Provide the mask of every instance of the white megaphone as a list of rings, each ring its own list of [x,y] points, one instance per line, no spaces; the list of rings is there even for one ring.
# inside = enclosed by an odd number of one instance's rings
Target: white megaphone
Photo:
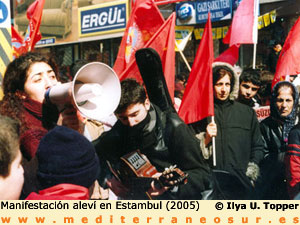
[[[67,105],[71,104],[72,99],[80,113],[87,118],[103,122],[103,120],[114,112],[119,103],[121,95],[121,88],[119,79],[114,70],[104,63],[97,62],[93,62],[85,65],[79,69],[72,82],[62,84],[58,84],[48,89],[45,95],[45,99],[56,105],[59,109],[63,109]],[[71,94],[69,93],[71,89]]]

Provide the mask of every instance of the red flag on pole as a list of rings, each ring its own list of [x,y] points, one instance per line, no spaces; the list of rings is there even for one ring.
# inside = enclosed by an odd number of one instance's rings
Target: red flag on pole
[[[229,41],[229,45],[231,46],[237,44],[252,44],[257,43],[257,33],[258,31],[257,26],[258,6],[258,0],[242,0],[235,13],[232,22],[231,26],[228,31],[223,41],[224,43],[228,43],[228,39]]]
[[[272,82],[272,87],[278,82],[281,80],[286,79],[284,78],[288,75],[295,75],[300,73],[300,52],[299,48],[300,44],[300,19],[299,17],[290,31],[286,39],[277,62],[276,70],[273,81]]]
[[[215,59],[214,62],[225,62],[231,64],[232,66],[238,61],[239,55],[239,45],[233,45],[226,50]]]
[[[213,44],[212,34],[212,30],[210,18],[210,12],[208,18],[200,45],[199,46],[189,77],[181,104],[179,110],[178,114],[187,124],[196,122],[206,117],[214,115],[213,93],[212,64],[214,59]]]
[[[27,52],[27,50],[25,46],[24,45],[24,41],[23,39],[15,29],[14,26],[11,26],[12,34],[12,40],[11,38],[12,43],[13,55],[13,59],[17,58],[20,55]]]
[[[145,45],[160,27],[164,23],[164,19],[161,14],[155,3],[151,0],[135,0],[133,6],[132,12],[128,21],[124,35],[122,39],[117,57],[113,68],[116,73],[120,76],[128,67],[133,60],[135,60],[135,51],[139,49],[144,47]]]
[[[27,17],[29,21],[29,23],[25,36],[24,40],[27,48],[29,52],[30,50],[34,48],[35,45],[41,38],[42,37],[40,32],[39,31],[41,21],[45,0],[37,0],[34,2],[28,7],[27,12]]]
[[[174,12],[170,16],[145,45],[146,46],[142,46],[146,48],[151,48],[155,49],[160,56],[162,63],[163,70],[166,82],[169,92],[171,99],[174,100],[174,94],[175,72],[175,22],[176,16]],[[130,64],[124,72],[119,76],[120,80],[127,78],[134,78],[141,82],[142,80],[138,67],[134,58]]]

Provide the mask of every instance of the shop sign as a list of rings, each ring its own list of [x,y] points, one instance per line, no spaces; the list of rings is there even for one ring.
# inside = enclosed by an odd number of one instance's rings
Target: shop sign
[[[4,28],[10,27],[10,22],[11,24],[10,18],[9,3],[10,5],[9,1],[0,1],[0,27],[2,28],[6,27]]]
[[[94,6],[89,7],[85,7],[81,9],[80,8],[78,12],[79,24],[79,36],[81,37],[95,35],[110,33],[123,31],[126,27],[127,17],[128,12],[127,1],[117,1],[119,2],[99,4]]]
[[[232,18],[232,0],[207,0],[205,1],[200,1],[190,2],[178,3],[176,6],[176,15],[177,13],[176,25],[180,25],[197,24],[206,23],[209,11],[211,14],[211,22],[230,19]]]
[[[38,45],[46,45],[49,44],[47,45],[51,44],[51,45],[55,44],[56,38],[54,37],[50,37],[52,38],[43,38],[35,44]]]

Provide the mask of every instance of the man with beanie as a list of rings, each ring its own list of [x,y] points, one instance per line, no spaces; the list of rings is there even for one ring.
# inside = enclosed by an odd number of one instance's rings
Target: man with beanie
[[[38,167],[37,178],[40,186],[38,194],[33,192],[25,199],[30,200],[85,200],[89,199],[93,185],[100,172],[100,168],[99,161],[92,144],[82,135],[76,131],[63,126],[57,126],[47,133],[41,140],[37,152]]]

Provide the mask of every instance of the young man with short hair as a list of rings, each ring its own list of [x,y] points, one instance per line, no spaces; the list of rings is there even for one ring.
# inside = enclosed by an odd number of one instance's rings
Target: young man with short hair
[[[148,197],[152,199],[203,199],[202,192],[210,188],[211,180],[209,166],[205,163],[199,147],[199,143],[190,129],[178,116],[175,112],[163,112],[156,106],[150,102],[142,85],[132,79],[128,79],[121,82],[121,98],[120,103],[115,113],[118,119],[117,123],[113,127],[110,131],[103,133],[95,143],[96,148],[102,167],[108,162],[112,168],[117,168],[120,163],[120,157],[139,149],[141,153],[146,156],[159,173],[154,176],[159,176],[165,169],[176,164],[179,169],[188,174],[187,184],[176,185],[173,187],[157,186],[153,180],[147,188]],[[117,196],[130,199],[145,199],[137,192],[124,185],[124,180],[130,179],[129,175],[118,180],[106,167],[106,173],[103,167],[101,171],[100,184],[108,186]]]
[[[242,72],[242,73],[239,79],[239,92],[237,101],[238,101],[251,107],[258,107],[259,105],[256,98],[257,93],[260,88],[261,84],[260,76],[259,72],[253,69],[247,69]]]

